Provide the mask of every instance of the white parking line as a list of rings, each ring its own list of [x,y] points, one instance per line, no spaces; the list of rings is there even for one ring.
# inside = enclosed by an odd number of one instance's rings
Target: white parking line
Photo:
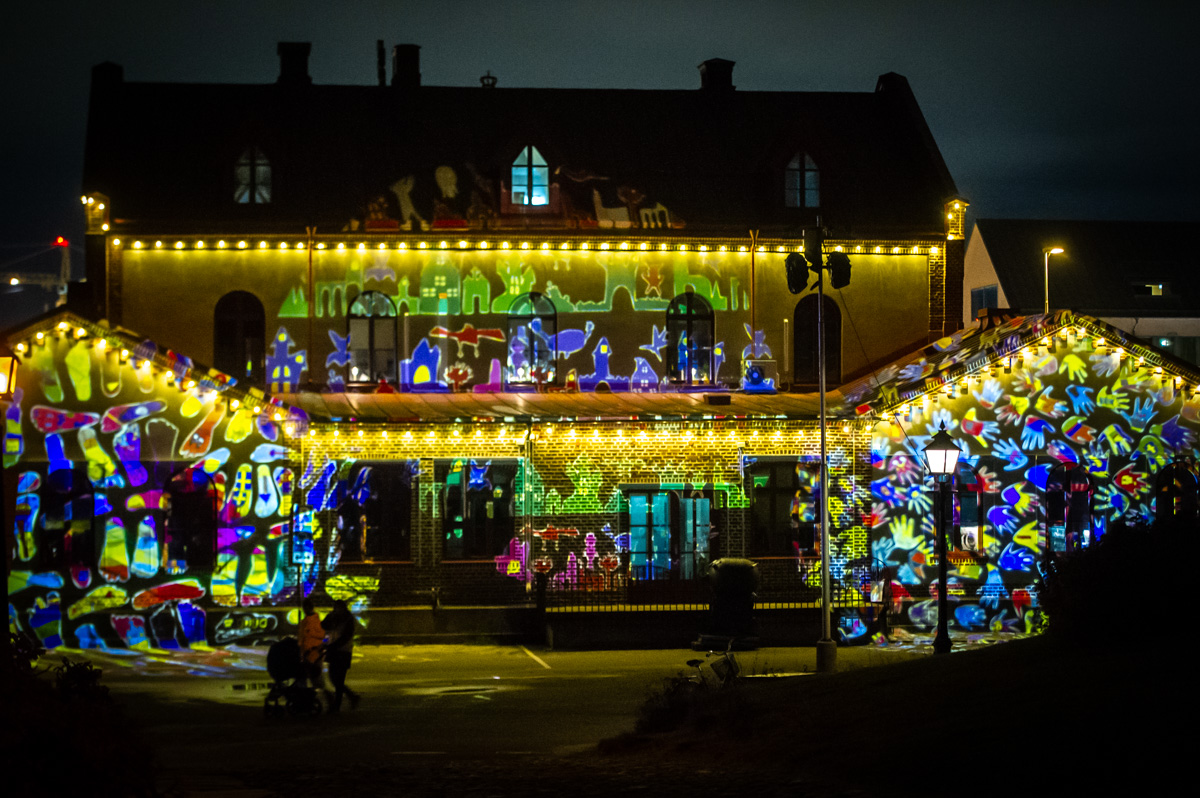
[[[551,669],[551,667],[544,661],[533,653],[525,646],[521,646],[522,649],[526,654],[543,667],[547,669]]]

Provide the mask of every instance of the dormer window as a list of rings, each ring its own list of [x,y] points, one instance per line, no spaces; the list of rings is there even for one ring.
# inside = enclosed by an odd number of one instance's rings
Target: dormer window
[[[271,202],[271,167],[269,162],[257,147],[249,147],[242,154],[235,165],[235,183],[234,200],[240,204],[265,204]]]
[[[798,151],[785,169],[785,207],[794,208],[820,208],[820,190],[819,169],[809,154]]]
[[[535,146],[526,146],[512,164],[512,205],[540,206],[549,204],[549,172],[547,163]]]

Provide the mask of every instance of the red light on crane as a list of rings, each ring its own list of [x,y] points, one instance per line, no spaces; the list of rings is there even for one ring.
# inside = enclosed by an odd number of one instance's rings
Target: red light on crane
[[[69,246],[69,241],[65,237],[61,236],[57,236],[53,243],[53,246],[60,247],[65,247]]]

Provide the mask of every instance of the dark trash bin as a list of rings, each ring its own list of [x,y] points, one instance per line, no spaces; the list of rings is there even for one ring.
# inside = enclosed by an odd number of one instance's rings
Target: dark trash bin
[[[712,562],[707,575],[712,594],[706,627],[694,647],[698,649],[723,649],[729,647],[737,650],[757,647],[757,629],[754,617],[754,602],[759,579],[756,563],[747,559],[735,558],[723,558]]]

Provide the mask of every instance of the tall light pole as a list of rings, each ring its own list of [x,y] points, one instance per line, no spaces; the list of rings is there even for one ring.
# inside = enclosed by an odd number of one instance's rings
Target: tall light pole
[[[8,492],[4,489],[5,481],[4,457],[0,456],[0,530],[3,534],[3,572],[1,581],[3,585],[3,606],[8,607],[8,576],[10,567],[8,537],[14,532],[8,509]],[[16,372],[20,359],[10,351],[4,341],[0,339],[0,402],[11,403],[14,396]],[[9,657],[10,633],[6,628],[0,643],[0,656]],[[3,441],[1,455],[8,455],[6,430],[0,432],[0,441]],[[5,418],[0,416],[0,423]]]
[[[1047,247],[1043,249],[1044,257],[1044,314],[1048,315],[1049,311],[1048,290],[1048,267],[1050,255],[1063,254],[1065,250],[1062,247],[1054,246],[1052,247]]]
[[[951,652],[951,642],[948,631],[947,543],[945,529],[945,490],[950,477],[955,471],[961,451],[947,432],[943,421],[940,431],[934,435],[930,444],[924,449],[928,467],[938,483],[938,490],[935,511],[935,532],[937,536],[938,572],[938,611],[937,632],[934,642],[934,654],[942,654]]]

